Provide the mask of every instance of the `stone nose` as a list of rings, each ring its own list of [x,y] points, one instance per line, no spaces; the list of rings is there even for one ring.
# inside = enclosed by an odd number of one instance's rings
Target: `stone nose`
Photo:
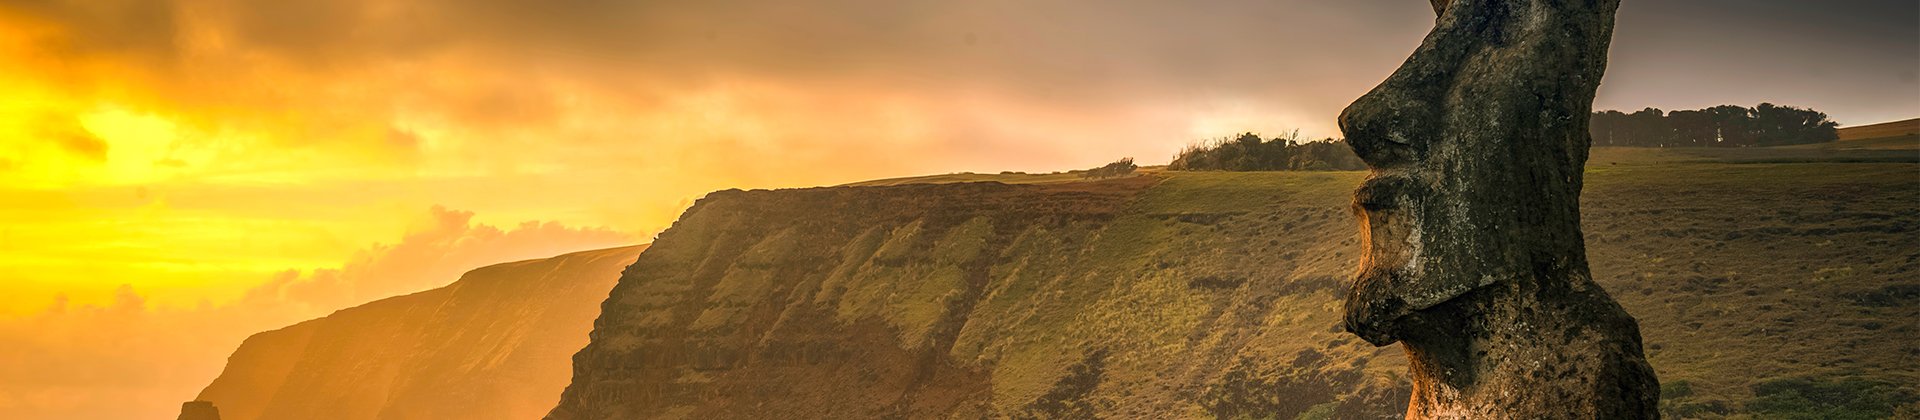
[[[1339,116],[1339,125],[1355,153],[1375,169],[1390,169],[1404,166],[1419,160],[1422,151],[1431,140],[1422,138],[1420,133],[1435,133],[1434,106],[1427,101],[1416,99],[1408,92],[1403,92],[1391,85],[1383,85],[1355,102]]]

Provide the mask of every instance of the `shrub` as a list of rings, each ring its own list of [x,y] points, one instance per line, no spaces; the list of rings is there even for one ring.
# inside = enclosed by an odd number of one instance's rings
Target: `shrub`
[[[1169,166],[1169,170],[1199,171],[1350,170],[1365,170],[1366,166],[1344,141],[1329,139],[1317,141],[1299,141],[1297,131],[1286,136],[1264,139],[1258,134],[1248,133],[1196,143],[1182,150]]]
[[[1082,178],[1097,179],[1119,177],[1130,175],[1138,168],[1131,157],[1121,159],[1103,166],[1085,171],[1081,173]]]

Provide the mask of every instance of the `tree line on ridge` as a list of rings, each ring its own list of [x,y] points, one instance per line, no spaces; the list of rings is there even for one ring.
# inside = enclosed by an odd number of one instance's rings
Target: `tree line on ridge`
[[[1696,110],[1665,111],[1653,107],[1630,113],[1613,110],[1594,112],[1589,125],[1594,147],[1761,147],[1832,142],[1838,139],[1837,124],[1824,113],[1810,109],[1762,103],[1754,107],[1725,105]],[[1252,132],[1194,143],[1181,150],[1167,168],[1178,171],[1363,170],[1367,168],[1342,139],[1302,141],[1296,132],[1268,139]]]

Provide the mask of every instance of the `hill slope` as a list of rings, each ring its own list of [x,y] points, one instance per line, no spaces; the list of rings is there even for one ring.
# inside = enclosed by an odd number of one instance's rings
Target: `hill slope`
[[[1893,150],[1904,151],[1907,156],[1915,156],[1914,151],[1920,151],[1920,118],[1908,120],[1853,127],[1846,127],[1839,129],[1839,141],[1817,144],[1818,147],[1842,150]]]
[[[1841,141],[1858,140],[1906,136],[1920,134],[1920,118],[1875,124],[1839,128],[1838,133]]]
[[[214,402],[225,420],[478,419],[534,419],[550,408],[567,380],[568,356],[585,343],[599,301],[607,295],[620,271],[646,247],[637,246],[568,254],[551,258],[494,265],[467,272],[458,282],[438,289],[376,301],[247,339],[230,359],[225,371],[200,394],[199,399]]]
[[[1340,284],[1355,267],[1357,237],[1346,204],[1363,173],[1172,173],[1119,180],[1044,184],[963,183],[715,193],[695,204],[624,276],[604,305],[590,344],[575,357],[574,379],[550,419],[753,417],[770,412],[794,418],[1060,417],[1087,414],[1133,418],[1199,417],[1368,418],[1397,416],[1406,406],[1405,358],[1396,347],[1374,348],[1338,330]],[[1707,416],[1744,412],[1832,414],[1824,404],[1853,404],[1881,415],[1917,399],[1920,353],[1920,214],[1920,166],[1909,163],[1741,163],[1631,150],[1634,155],[1597,155],[1589,174],[1585,223],[1596,278],[1640,319],[1653,365],[1670,389],[1668,413]]]

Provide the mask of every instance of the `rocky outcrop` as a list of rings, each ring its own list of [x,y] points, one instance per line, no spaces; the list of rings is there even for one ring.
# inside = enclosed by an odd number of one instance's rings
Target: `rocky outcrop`
[[[177,420],[221,420],[218,408],[211,402],[205,401],[190,401],[182,404],[182,408]]]
[[[1618,1],[1552,2],[1505,0],[1433,0],[1438,19],[1434,30],[1399,70],[1344,112],[1340,122],[1352,147],[1373,170],[1353,200],[1362,222],[1364,251],[1345,306],[1345,329],[1376,345],[1403,343],[1411,363],[1413,394],[1407,418],[1645,418],[1657,416],[1658,385],[1644,355],[1636,320],[1591,279],[1582,235],[1579,203],[1589,145],[1588,114],[1604,70]]]
[[[569,355],[585,344],[599,303],[612,288],[621,270],[641,252],[643,246],[574,253],[551,258],[493,265],[468,272],[450,286],[373,302],[278,330],[261,333],[247,339],[231,357],[225,371],[200,394],[199,399],[219,406],[227,420],[480,419],[534,419],[550,409],[568,380]]]

